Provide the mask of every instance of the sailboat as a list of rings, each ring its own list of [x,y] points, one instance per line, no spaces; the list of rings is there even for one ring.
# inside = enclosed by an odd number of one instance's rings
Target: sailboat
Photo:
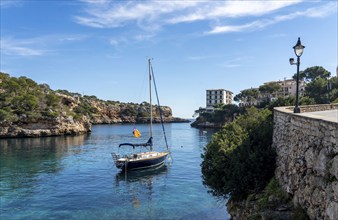
[[[112,153],[113,160],[117,168],[127,171],[128,170],[144,169],[157,167],[162,166],[165,162],[165,160],[170,153],[163,123],[162,110],[161,110],[157,91],[155,79],[151,63],[151,59],[148,59],[149,71],[149,77],[150,111],[150,126],[149,124],[150,132],[150,137],[146,143],[140,143],[136,144],[132,143],[123,143],[119,144],[118,148],[125,146],[130,146],[134,149],[137,147],[143,147],[147,148],[147,151],[138,153],[129,154],[122,156],[116,153]],[[153,124],[152,97],[152,82],[153,82],[159,109],[160,116],[163,133],[167,151],[160,152],[153,150],[153,132],[152,128]]]

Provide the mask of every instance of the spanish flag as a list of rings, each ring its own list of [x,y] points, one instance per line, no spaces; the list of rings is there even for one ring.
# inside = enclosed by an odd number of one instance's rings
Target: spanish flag
[[[139,138],[141,135],[142,134],[138,131],[140,130],[138,130],[135,128],[134,127],[133,133],[134,137]]]

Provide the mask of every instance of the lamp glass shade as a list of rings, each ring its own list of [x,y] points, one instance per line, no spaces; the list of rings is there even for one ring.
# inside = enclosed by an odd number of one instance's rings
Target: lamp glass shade
[[[295,53],[297,57],[300,57],[302,54],[305,47],[305,46],[302,45],[299,37],[298,40],[296,44],[293,48]]]
[[[294,49],[296,56],[300,57],[303,53],[304,47],[305,46],[299,45],[294,48]]]

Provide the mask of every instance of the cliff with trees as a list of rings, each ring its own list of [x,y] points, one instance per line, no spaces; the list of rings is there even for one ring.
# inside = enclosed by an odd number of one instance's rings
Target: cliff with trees
[[[227,203],[228,211],[234,219],[308,219],[306,212],[302,208],[294,206],[292,202],[293,198],[284,191],[274,176],[276,165],[276,149],[272,146],[273,124],[273,108],[279,106],[294,106],[296,98],[292,96],[284,97],[285,96],[259,104],[255,107],[244,106],[231,113],[236,116],[223,126],[221,130],[213,136],[212,140],[205,148],[202,156],[203,160],[201,164],[204,184],[209,187],[211,192],[215,195],[229,199]],[[329,79],[330,73],[321,67],[310,67],[302,72],[301,76],[306,82],[304,94],[300,99],[300,105],[321,104],[330,102],[338,103],[338,80],[336,76]],[[255,89],[244,90],[235,98],[249,102],[256,103],[259,94],[278,90],[278,86],[272,85],[268,85]],[[207,117],[214,119],[218,109],[222,111],[225,106],[217,106],[216,110]],[[222,116],[230,118],[228,114]],[[220,122],[225,123],[223,117]]]
[[[38,84],[31,79],[24,77],[12,77],[5,73],[0,73],[0,138],[11,137],[28,137],[49,136],[69,134],[76,134],[90,132],[92,124],[136,123],[146,123],[149,119],[150,107],[148,103],[144,102],[140,104],[130,103],[123,103],[116,101],[107,101],[101,100],[94,96],[88,96],[69,92],[65,90],[53,90],[46,84]],[[157,105],[152,106],[155,116],[153,121],[160,122],[159,111],[162,111],[165,122],[186,122],[186,120],[173,117],[170,107],[164,106],[159,109]]]

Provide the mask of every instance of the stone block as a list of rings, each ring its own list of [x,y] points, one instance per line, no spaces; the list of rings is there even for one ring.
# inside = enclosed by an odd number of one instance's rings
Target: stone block
[[[338,181],[338,155],[337,155],[333,158],[331,166],[329,170],[330,174],[333,175]]]
[[[326,165],[328,161],[326,149],[324,148],[320,150],[319,154],[314,160],[314,170],[316,174],[324,177],[326,173],[327,169]]]
[[[337,202],[338,202],[338,182],[336,181],[331,184],[332,192],[332,196],[334,201]]]
[[[311,168],[311,170],[314,166],[314,155],[313,148],[309,148],[305,153],[305,159],[307,166],[307,168]]]
[[[337,220],[338,216],[338,203],[334,201],[331,201],[328,205],[326,209],[326,214],[328,218],[328,219],[333,220]]]

